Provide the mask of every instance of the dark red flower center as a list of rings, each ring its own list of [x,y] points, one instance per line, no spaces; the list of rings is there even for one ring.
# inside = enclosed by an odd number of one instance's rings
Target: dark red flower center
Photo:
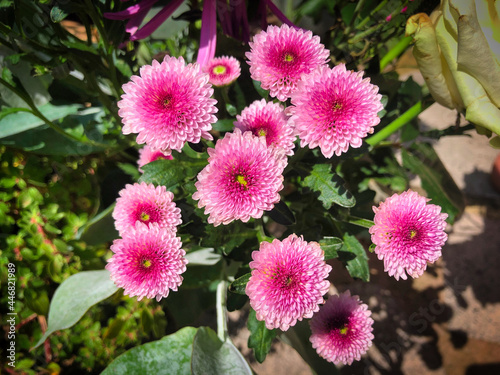
[[[146,224],[160,221],[160,214],[158,210],[153,206],[145,204],[144,204],[137,206],[135,214],[136,220],[141,221],[141,222]]]

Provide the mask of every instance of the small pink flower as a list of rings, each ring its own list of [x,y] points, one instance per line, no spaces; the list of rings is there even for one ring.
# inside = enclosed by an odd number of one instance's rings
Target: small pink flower
[[[291,116],[290,121],[301,141],[301,147],[308,145],[311,149],[319,146],[323,155],[330,159],[334,154],[338,156],[350,147],[356,148],[362,146],[362,139],[373,132],[373,127],[381,121],[376,114],[384,108],[381,102],[381,96],[378,92],[378,87],[369,83],[369,79],[362,79],[363,72],[347,71],[344,64],[340,64],[332,69],[325,67],[320,67],[308,76],[306,80],[299,82],[297,89],[292,95],[291,101],[292,105],[288,109]]]
[[[448,237],[445,232],[447,213],[441,213],[441,206],[426,203],[430,200],[414,192],[409,190],[399,195],[395,194],[388,198],[377,207],[373,207],[375,214],[374,220],[375,224],[369,229],[372,241],[376,246],[374,250],[380,260],[384,260],[385,271],[399,281],[399,277],[406,280],[407,274],[414,278],[421,276],[427,267],[427,262],[434,263],[441,255],[441,249]]]
[[[179,238],[166,228],[161,228],[155,223],[148,226],[142,223],[138,223],[122,234],[124,238],[115,240],[111,248],[114,254],[108,261],[106,268],[111,272],[111,278],[117,286],[124,289],[124,295],[137,296],[140,301],[143,297],[150,298],[155,298],[159,301],[168,296],[170,290],[177,291],[183,280],[181,274],[185,272],[188,261],[184,258],[186,252],[181,248],[182,244]]]
[[[389,14],[386,18],[385,20],[386,22],[390,22],[392,18],[392,14]]]
[[[305,241],[293,234],[282,241],[275,239],[272,243],[262,242],[259,250],[252,253],[253,260],[249,265],[252,270],[252,274],[246,286],[246,293],[249,297],[251,306],[256,312],[257,319],[263,321],[268,329],[278,328],[284,331],[304,318],[311,318],[319,309],[318,305],[324,302],[323,295],[328,291],[330,284],[326,279],[332,267],[324,262],[324,253],[318,243]]]
[[[293,133],[293,129],[288,123],[288,118],[285,114],[283,106],[277,103],[267,102],[263,99],[259,101],[255,101],[249,106],[242,110],[241,115],[237,115],[237,121],[233,124],[242,131],[250,131],[257,136],[265,136],[267,145],[277,147],[283,149],[287,155],[293,155],[294,142],[296,137]]]
[[[208,149],[208,164],[198,175],[198,180],[195,185],[197,190],[193,195],[193,200],[199,200],[198,204],[200,208],[205,207],[205,214],[209,214],[208,221],[216,226],[222,224],[227,225],[234,220],[241,220],[246,223],[251,217],[259,218],[263,215],[263,211],[271,210],[280,199],[279,191],[283,188],[283,170],[286,165],[286,158],[282,151],[268,148],[265,143],[265,139],[254,136],[250,131],[243,134],[236,128],[233,133],[226,133],[224,138],[217,141],[214,149]]]
[[[226,86],[231,84],[240,76],[241,72],[240,64],[238,60],[233,57],[224,56],[211,59],[206,66],[202,67],[203,72],[208,73],[210,77],[209,82],[213,85],[219,87]]]
[[[362,304],[358,296],[350,296],[350,292],[348,291],[337,296],[331,296],[310,321],[310,325],[312,333],[310,340],[319,355],[328,361],[336,365],[341,364],[351,365],[354,360],[360,360],[362,355],[367,352],[372,343],[374,337],[372,333],[372,326],[374,322],[366,304]]]
[[[249,43],[251,50],[246,53],[252,79],[259,81],[263,89],[269,90],[272,97],[276,97],[281,101],[286,101],[296,88],[298,82],[317,67],[326,65],[329,59],[329,51],[321,44],[319,36],[313,36],[312,32],[294,28],[284,24],[280,27],[270,25],[266,31],[262,31],[253,37],[253,42]]]
[[[138,133],[137,140],[139,144],[145,143],[154,149],[170,154],[172,150],[180,151],[186,142],[199,143],[202,137],[211,141],[212,137],[209,132],[212,128],[211,124],[217,121],[215,114],[217,111],[215,99],[211,99],[213,89],[208,81],[209,75],[201,72],[198,64],[190,64],[186,65],[182,57],[178,58],[166,56],[161,64],[154,59],[153,64],[141,67],[139,76],[132,76],[131,81],[123,86],[124,94],[118,103],[119,113],[124,125],[122,129],[123,134]]]
[[[176,226],[181,224],[181,212],[173,200],[174,195],[163,186],[156,187],[152,184],[147,184],[144,182],[132,185],[128,185],[119,192],[120,197],[118,198],[112,215],[115,221],[115,226],[118,232],[122,235],[139,222],[146,224],[157,223],[161,228],[166,228],[174,233],[177,231]]]
[[[405,13],[407,11],[408,7],[409,6],[406,6],[401,9],[401,13]]]
[[[150,149],[152,148],[146,145],[141,149],[139,151],[138,168],[141,173],[145,172],[141,169],[144,165],[145,165],[156,160],[161,159],[165,159],[172,160],[172,156],[170,155],[166,155],[162,152],[157,150]]]

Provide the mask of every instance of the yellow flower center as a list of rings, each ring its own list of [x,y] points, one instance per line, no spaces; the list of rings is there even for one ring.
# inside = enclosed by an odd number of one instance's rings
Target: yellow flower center
[[[258,136],[266,136],[267,134],[267,133],[266,129],[260,128],[262,129],[259,129],[257,133],[258,133]]]
[[[225,66],[221,65],[218,65],[214,67],[212,71],[213,71],[214,74],[219,75],[224,74],[226,72],[227,68]]]
[[[294,56],[288,53],[287,52],[284,56],[284,61],[287,62],[292,62],[294,60]]]
[[[150,217],[146,212],[142,212],[140,216],[140,220],[143,221],[148,221]]]
[[[341,335],[346,335],[348,330],[347,326],[344,326],[340,328],[339,331]]]
[[[245,187],[247,186],[248,182],[246,181],[245,176],[244,176],[240,174],[238,174],[236,178],[236,181]]]
[[[149,268],[152,264],[152,262],[148,259],[143,259],[142,262],[141,261],[143,267],[145,268]]]
[[[412,239],[417,235],[417,231],[413,229],[411,229],[410,232],[410,239]]]

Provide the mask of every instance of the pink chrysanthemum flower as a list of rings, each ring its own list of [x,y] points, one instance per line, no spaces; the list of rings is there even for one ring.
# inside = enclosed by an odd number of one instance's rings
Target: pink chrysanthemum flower
[[[123,238],[115,240],[111,248],[114,254],[108,261],[106,268],[111,272],[111,278],[119,288],[123,288],[126,295],[135,296],[140,300],[144,297],[160,299],[168,296],[170,290],[177,291],[183,280],[181,274],[185,272],[188,261],[184,257],[186,252],[181,248],[182,244],[179,238],[166,228],[161,228],[155,223],[148,226],[138,222],[135,227],[131,227],[123,234]]]
[[[323,295],[328,291],[330,284],[326,279],[332,267],[324,262],[324,253],[318,243],[305,241],[293,234],[282,241],[275,239],[272,243],[262,242],[259,250],[252,253],[253,260],[249,265],[252,270],[252,274],[246,286],[246,293],[249,297],[251,306],[256,312],[257,319],[263,321],[268,329],[278,328],[285,331],[299,320],[312,317],[319,309],[318,305],[324,302]]]
[[[208,164],[198,175],[198,180],[195,185],[198,191],[193,194],[193,199],[199,200],[198,204],[200,208],[205,207],[205,214],[209,214],[208,221],[216,226],[229,223],[236,219],[246,222],[252,217],[259,218],[263,215],[263,211],[271,210],[280,199],[279,191],[283,188],[283,170],[286,165],[286,157],[282,151],[267,147],[264,138],[255,137],[250,131],[243,134],[236,128],[233,133],[226,133],[225,137],[217,141],[214,149],[208,149]]]
[[[177,230],[176,226],[181,224],[181,212],[173,200],[174,195],[163,186],[156,187],[152,184],[143,183],[129,184],[119,192],[120,197],[118,198],[112,215],[115,221],[115,226],[118,232],[122,235],[139,222],[146,224],[157,223],[161,228],[166,228],[175,233]]]
[[[312,333],[310,340],[319,355],[328,361],[337,365],[341,363],[349,365],[355,360],[360,360],[362,355],[367,352],[372,343],[374,337],[372,333],[372,326],[374,322],[366,304],[362,304],[358,296],[351,296],[349,291],[336,296],[331,296],[310,321],[310,325]]]
[[[260,82],[263,89],[269,90],[272,97],[276,97],[281,101],[286,101],[290,96],[303,76],[308,74],[319,66],[326,65],[329,59],[329,51],[325,49],[318,36],[313,36],[312,32],[294,28],[284,24],[280,27],[270,25],[267,29],[254,36],[253,41],[249,43],[251,50],[246,55],[250,69],[251,77]]]
[[[161,159],[165,159],[172,160],[172,156],[171,155],[167,155],[160,151],[151,149],[152,148],[147,145],[144,146],[144,147],[139,150],[138,168],[141,173],[143,173],[142,167],[147,164],[156,160]]]
[[[285,114],[283,106],[277,103],[267,102],[263,99],[259,101],[255,101],[249,106],[242,110],[241,115],[237,115],[237,121],[233,124],[242,131],[250,131],[257,136],[265,136],[267,145],[277,147],[283,149],[287,155],[293,155],[294,142],[296,137],[293,133],[293,129],[288,123],[288,118]]]
[[[138,133],[137,140],[139,144],[145,143],[154,149],[170,154],[171,150],[181,150],[185,142],[199,143],[202,138],[212,140],[209,132],[212,128],[211,124],[217,121],[216,114],[216,100],[210,98],[214,90],[208,81],[209,75],[201,72],[198,64],[190,64],[186,65],[182,57],[177,58],[166,56],[161,64],[154,59],[153,64],[141,67],[139,76],[132,76],[131,81],[123,86],[124,93],[122,99],[118,102],[119,112],[124,125],[122,129],[123,134]]]
[[[233,57],[223,56],[221,57],[213,58],[208,62],[206,66],[202,67],[203,72],[208,73],[210,77],[209,82],[213,85],[218,87],[227,86],[234,82],[241,74],[241,70],[239,61]]]
[[[373,127],[381,121],[377,114],[382,109],[381,96],[378,92],[378,87],[369,83],[369,79],[362,79],[363,72],[346,71],[345,64],[340,64],[332,69],[321,67],[309,75],[307,79],[299,83],[297,89],[292,95],[291,102],[293,106],[289,107],[290,121],[301,141],[301,147],[308,145],[311,149],[319,146],[323,155],[328,158],[332,157],[334,153],[338,156],[348,150],[349,146],[356,148],[361,146],[363,138],[368,134],[373,132]]]
[[[376,246],[374,250],[380,260],[384,260],[385,271],[399,281],[399,277],[406,280],[408,275],[414,278],[421,276],[427,267],[427,262],[434,263],[441,255],[441,249],[448,237],[445,232],[447,213],[441,213],[441,206],[426,203],[430,200],[414,192],[409,190],[399,195],[395,194],[388,198],[377,207],[373,207],[375,214],[374,220],[375,224],[369,229],[372,241]]]

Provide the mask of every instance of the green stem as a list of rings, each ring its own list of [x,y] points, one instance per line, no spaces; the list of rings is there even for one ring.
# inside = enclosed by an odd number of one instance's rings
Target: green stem
[[[113,52],[114,54],[114,49],[110,46],[108,38],[102,22],[103,18],[98,15],[93,4],[91,0],[85,0],[86,5],[91,19],[97,27],[99,34],[104,46],[104,56],[107,64],[110,71],[110,78],[113,84],[113,89],[115,97],[119,97],[121,90],[121,86],[118,81],[117,76],[116,65],[115,67]]]
[[[370,12],[369,16],[365,17],[356,27],[358,29],[362,28],[362,27],[372,19],[373,15],[383,8],[388,2],[388,0],[384,0],[371,12]]]
[[[225,342],[228,336],[227,321],[227,310],[226,306],[227,298],[227,291],[228,283],[226,280],[222,280],[217,284],[216,297],[216,301],[217,323],[217,334],[219,338],[222,342]]]
[[[392,61],[403,53],[407,48],[410,44],[412,40],[412,37],[408,36],[401,39],[394,47],[390,49],[386,55],[381,58],[380,63],[380,71],[382,72],[383,69]]]
[[[371,228],[374,224],[375,223],[371,220],[366,219],[353,216],[348,216],[345,221],[351,224],[366,228]]]
[[[410,121],[421,113],[423,109],[421,100],[419,101],[400,116],[374,135],[365,140],[369,145],[374,146],[387,138],[392,134],[405,125]]]
[[[348,40],[349,45],[350,44],[353,44],[358,42],[367,36],[370,35],[376,31],[384,26],[383,22],[372,26],[364,31],[357,34],[352,38]]]

